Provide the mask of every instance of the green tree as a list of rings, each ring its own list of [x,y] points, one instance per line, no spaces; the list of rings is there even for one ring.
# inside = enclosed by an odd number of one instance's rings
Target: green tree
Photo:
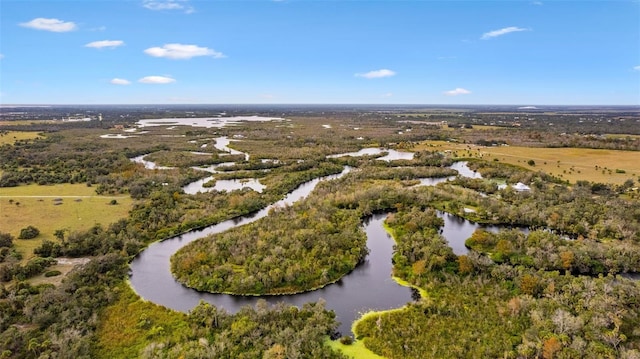
[[[13,244],[13,237],[10,233],[0,232],[0,247],[6,247],[10,248]]]
[[[30,225],[26,227],[22,229],[21,228],[20,234],[18,238],[21,239],[32,239],[36,237],[40,234],[40,231],[35,227]]]

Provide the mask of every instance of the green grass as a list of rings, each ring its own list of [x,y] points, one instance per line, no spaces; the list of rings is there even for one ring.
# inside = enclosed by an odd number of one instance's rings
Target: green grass
[[[96,358],[133,358],[138,357],[143,349],[152,342],[157,341],[161,342],[171,339],[178,342],[187,336],[190,330],[186,315],[140,299],[128,284],[124,283],[118,287],[120,298],[117,302],[105,309],[101,316],[101,320],[97,331]],[[153,335],[154,327],[162,327],[161,331]]]
[[[33,139],[41,137],[38,132],[15,131],[9,131],[5,134],[0,132],[0,146],[7,144],[12,145],[18,140]],[[1,131],[1,126],[0,129]]]
[[[86,230],[96,224],[100,224],[106,226],[122,218],[126,218],[134,200],[127,196],[113,197],[95,195],[94,189],[83,184],[62,184],[60,185],[44,186],[32,185],[7,188],[0,188],[0,231],[10,233],[17,238],[21,229],[30,225],[34,226],[40,230],[40,235],[32,240],[15,240],[16,247],[23,255],[25,260],[33,256],[33,249],[39,246],[44,239],[54,240],[54,230],[65,229],[72,231]],[[116,200],[118,204],[114,205],[109,204],[112,199]],[[60,197],[62,201],[53,201]],[[56,205],[59,202],[63,204]]]
[[[365,347],[363,341],[355,340],[352,344],[348,345],[341,344],[338,340],[333,340],[327,339],[326,344],[330,347],[335,351],[338,351],[347,356],[351,358],[358,359],[384,359],[384,357],[378,355],[372,352]]]

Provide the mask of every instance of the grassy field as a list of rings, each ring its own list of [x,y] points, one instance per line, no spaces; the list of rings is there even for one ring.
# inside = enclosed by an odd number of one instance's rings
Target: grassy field
[[[631,178],[637,183],[640,175],[640,153],[633,151],[627,151],[575,148],[538,148],[511,146],[488,147],[440,141],[428,141],[415,148],[430,150],[452,151],[459,157],[481,157],[486,160],[492,160],[496,159],[501,162],[512,164],[558,176],[573,183],[579,180],[584,180],[603,183],[620,184]],[[535,161],[535,166],[528,165],[529,160]]]
[[[25,260],[31,257],[33,249],[39,246],[44,239],[54,240],[53,231],[60,229],[67,229],[71,231],[84,230],[89,228],[95,224],[107,225],[127,216],[132,204],[132,199],[127,196],[116,197],[100,196],[95,195],[94,189],[83,184],[64,184],[60,185],[44,186],[33,185],[4,188],[0,188],[0,231],[8,232],[17,238],[21,229],[29,225],[33,225],[40,230],[40,235],[34,239],[28,240],[16,240],[15,243],[18,249],[24,256]],[[114,205],[109,203],[114,199],[118,202]]]
[[[33,139],[41,137],[38,132],[15,131],[8,131],[8,133],[0,133],[0,146],[7,144],[13,145],[17,140]]]
[[[384,359],[384,357],[378,355],[372,352],[365,347],[363,341],[355,341],[349,345],[340,344],[339,340],[334,340],[334,341],[327,339],[326,345],[330,346],[333,350],[338,351],[350,358],[365,359]]]

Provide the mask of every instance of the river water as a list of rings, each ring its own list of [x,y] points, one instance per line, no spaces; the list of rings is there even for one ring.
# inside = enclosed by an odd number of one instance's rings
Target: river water
[[[271,208],[292,203],[307,196],[321,180],[329,180],[341,177],[351,169],[347,168],[340,174],[317,179],[304,184],[292,192],[283,200],[255,213],[227,221],[152,244],[132,261],[130,282],[134,290],[145,299],[172,309],[187,312],[201,301],[209,302],[232,313],[236,312],[245,305],[255,305],[260,298],[270,303],[285,302],[289,304],[300,306],[305,303],[325,299],[327,308],[335,311],[341,324],[338,329],[343,334],[351,334],[351,324],[365,312],[372,310],[376,311],[401,307],[412,300],[412,289],[400,285],[391,277],[393,248],[394,242],[384,229],[383,224],[387,214],[376,214],[365,220],[363,226],[368,238],[367,245],[370,251],[365,262],[337,282],[320,289],[295,295],[252,297],[200,292],[186,287],[175,280],[170,270],[170,257],[180,248],[193,241],[211,234],[220,233],[237,226],[248,224],[266,216]],[[480,226],[455,216],[445,213],[438,213],[445,222],[442,233],[448,241],[457,255],[469,253],[463,242]],[[424,185],[431,185],[447,179],[424,180]],[[458,164],[459,168],[464,172],[466,166]],[[465,174],[472,173],[467,167]]]
[[[227,221],[152,244],[131,262],[131,286],[142,298],[175,310],[186,312],[192,309],[201,301],[209,302],[232,313],[247,305],[255,305],[260,298],[272,304],[283,302],[298,306],[324,299],[327,308],[335,311],[340,325],[337,329],[343,334],[351,334],[351,324],[367,311],[377,311],[401,307],[412,300],[412,289],[400,285],[391,277],[393,248],[394,242],[382,226],[387,213],[373,215],[364,221],[363,228],[367,236],[367,245],[370,251],[365,262],[337,282],[317,290],[293,295],[251,297],[200,292],[186,287],[175,280],[170,270],[170,257],[188,243],[211,234],[220,233],[235,227],[250,223],[266,216],[271,208],[293,203],[307,196],[320,181],[339,178],[351,169],[347,168],[340,174],[316,179],[302,185],[282,200],[258,212]],[[463,242],[476,230],[480,228],[497,232],[501,226],[482,226],[451,214],[438,212],[445,222],[441,233],[457,256],[469,253]],[[379,154],[388,151],[387,155],[379,160],[411,159],[414,154],[375,148],[342,155],[358,156]],[[480,174],[470,169],[465,162],[456,162],[450,167],[457,170],[462,177],[481,178]],[[228,147],[231,140],[224,138],[217,138],[215,148],[234,154],[243,154]],[[184,187],[187,193],[209,190],[201,186],[211,177]],[[420,185],[434,185],[452,178],[422,178]],[[163,169],[152,162],[144,160],[142,155],[131,160],[144,164],[147,169]],[[216,165],[202,170],[216,173]],[[234,186],[218,188],[222,190],[233,190]]]
[[[152,244],[131,262],[130,282],[134,290],[145,299],[175,310],[186,312],[192,309],[201,301],[209,302],[232,313],[247,305],[255,305],[260,298],[272,304],[283,302],[301,307],[304,303],[325,299],[327,308],[335,311],[340,325],[337,329],[344,334],[351,334],[351,324],[365,312],[391,309],[401,307],[412,300],[412,289],[399,285],[391,276],[392,270],[393,240],[384,229],[383,224],[388,213],[376,214],[364,220],[363,228],[366,233],[369,252],[365,262],[337,282],[317,290],[293,295],[269,296],[242,296],[201,292],[186,287],[175,280],[170,270],[170,257],[182,247],[193,241],[211,234],[220,233],[235,227],[250,223],[266,216],[271,208],[293,203],[309,195],[319,181],[339,178],[351,169],[347,167],[341,174],[315,179],[300,186],[281,201],[255,213],[227,221]],[[446,238],[456,255],[468,254],[468,250],[463,243],[477,229],[483,227],[448,213],[438,212],[438,216],[444,219],[445,224],[442,229],[442,235]],[[362,150],[357,152],[332,156],[337,158],[343,155],[358,156],[388,153],[379,160],[411,159],[414,154],[376,148]],[[480,178],[479,174],[469,169],[466,162],[458,162],[451,166],[464,177]],[[210,189],[201,187],[210,177],[187,185],[184,189],[187,194],[219,188],[214,187]],[[216,139],[216,148],[233,154],[243,154],[228,147],[231,140],[223,136]],[[422,178],[420,185],[434,185],[452,178]],[[155,164],[140,157],[131,160],[144,164],[146,168],[159,169]],[[216,173],[216,165],[203,170]],[[230,190],[236,188],[229,186],[219,190]],[[495,231],[500,227],[484,227]]]

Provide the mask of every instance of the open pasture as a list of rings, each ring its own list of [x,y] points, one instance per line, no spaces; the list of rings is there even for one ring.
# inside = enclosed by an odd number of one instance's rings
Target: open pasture
[[[480,158],[487,160],[497,160],[501,162],[516,165],[557,176],[572,183],[581,180],[603,183],[622,184],[628,179],[632,179],[637,182],[640,175],[640,153],[632,151],[578,148],[549,148],[506,146],[487,147],[467,144],[441,141],[427,141],[419,145],[416,149],[451,151],[459,157]],[[527,164],[531,160],[535,161],[535,165]]]
[[[95,195],[94,189],[83,184],[64,184],[47,186],[31,185],[6,188],[0,188],[0,231],[11,233],[17,239],[21,229],[31,225],[40,230],[40,235],[34,239],[26,240],[16,239],[14,243],[23,255],[25,260],[33,256],[33,249],[39,246],[44,239],[54,240],[53,232],[60,229],[72,231],[86,230],[96,224],[107,225],[127,216],[132,204],[132,199],[127,196],[112,197]],[[117,204],[111,204],[112,200],[116,200]]]
[[[0,146],[7,144],[12,145],[19,140],[25,140],[38,138],[42,137],[38,132],[18,131],[8,131],[6,132],[0,131]],[[1,131],[1,126],[0,129]]]

